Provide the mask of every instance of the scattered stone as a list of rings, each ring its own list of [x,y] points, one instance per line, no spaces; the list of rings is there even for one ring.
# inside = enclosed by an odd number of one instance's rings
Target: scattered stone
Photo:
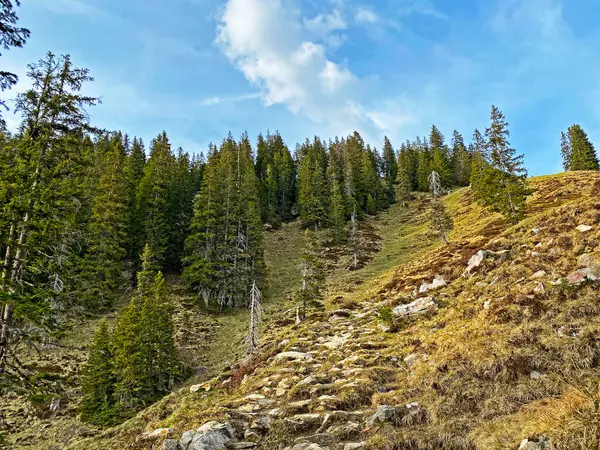
[[[143,437],[148,439],[159,438],[164,438],[172,435],[173,433],[173,429],[169,428],[161,428],[155,430],[151,432],[143,433]]]
[[[282,388],[277,388],[275,393],[276,397],[282,397],[286,395],[286,389]]]
[[[427,359],[427,355],[422,353],[413,353],[411,354],[410,354],[404,358],[404,363],[408,366],[410,367],[416,364],[418,361]]]
[[[530,376],[531,379],[538,380],[542,378],[542,374],[536,371],[531,371]]]
[[[536,279],[541,278],[547,275],[547,273],[543,270],[541,270],[534,273],[534,274],[530,276],[530,279]]]
[[[357,443],[348,443],[344,446],[344,450],[357,450],[361,449],[366,448],[366,442],[361,442]]]
[[[538,283],[538,284],[534,289],[534,293],[539,294],[544,294],[546,291],[545,285],[542,283]]]
[[[314,357],[310,354],[297,351],[290,351],[288,352],[283,352],[275,355],[274,359],[276,362],[283,361],[288,360],[286,361],[291,361],[312,360]]]
[[[372,428],[374,426],[379,423],[384,423],[393,421],[397,416],[398,413],[396,408],[388,405],[382,405],[377,407],[377,409],[375,413],[367,419],[366,424],[368,428]]]
[[[301,444],[297,444],[292,447],[292,450],[326,450],[328,449],[320,446],[320,445],[312,443],[299,443]]]
[[[307,413],[305,414],[298,414],[293,416],[289,418],[284,418],[285,421],[297,424],[316,424],[321,422],[321,415],[317,413]]]
[[[256,443],[252,442],[238,442],[233,445],[233,449],[237,450],[241,450],[254,448],[258,445]]]
[[[243,399],[246,401],[258,401],[266,399],[267,398],[263,395],[259,394],[250,394]]]
[[[234,444],[235,440],[235,432],[233,426],[227,422],[223,423],[212,421],[203,425],[195,431],[188,431],[183,434],[180,445],[187,450],[220,450],[228,447]]]
[[[557,331],[558,336],[561,337],[576,337],[580,334],[580,330],[567,325],[562,325]]]
[[[431,283],[424,283],[420,286],[419,291],[419,293],[424,293],[430,290],[436,289],[447,285],[447,283],[443,277],[444,276],[436,275],[434,279]]]
[[[591,226],[583,224],[582,224],[577,227],[576,226],[576,230],[582,233],[585,233],[590,231],[594,228]]]
[[[257,433],[249,429],[246,429],[244,435],[244,439],[249,442],[256,443],[260,442],[261,438]]]
[[[436,310],[437,306],[433,296],[420,298],[411,303],[403,305],[398,306],[393,309],[393,314],[400,317],[404,317],[424,313],[430,310]]]
[[[332,350],[336,349],[344,345],[348,340],[350,336],[350,333],[346,333],[348,334],[334,336],[332,337],[328,340],[321,344],[322,346]]]
[[[199,390],[209,391],[211,388],[209,384],[205,383],[203,384],[198,384],[190,386],[189,390],[191,394],[192,393],[195,393],[201,391]]]
[[[524,439],[521,443],[518,450],[553,450],[553,447],[550,441],[545,437],[544,437],[539,440],[535,441],[527,439]]]
[[[491,304],[491,300],[488,300],[483,303],[483,308],[484,310],[488,310]]]
[[[588,267],[586,267],[573,272],[567,276],[567,282],[570,284],[578,284],[582,283],[586,281],[600,281],[600,265],[595,264]]]
[[[494,259],[498,258],[502,260],[508,257],[509,250],[503,250],[499,252],[494,252],[486,250],[479,250],[476,254],[472,256],[468,262],[466,273],[472,273],[476,269],[480,267],[484,260],[489,259]]]
[[[180,450],[181,448],[178,440],[174,439],[166,439],[163,443],[161,449],[164,450]]]

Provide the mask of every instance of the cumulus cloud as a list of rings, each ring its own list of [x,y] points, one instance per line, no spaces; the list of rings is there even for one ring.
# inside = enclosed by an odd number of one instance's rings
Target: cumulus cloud
[[[360,7],[356,9],[355,17],[355,21],[359,23],[374,23],[378,21],[379,17],[369,8]]]
[[[342,28],[346,25],[338,10],[305,21],[296,10],[285,7],[281,0],[228,0],[218,28],[216,42],[225,54],[245,76],[250,83],[260,89],[262,102],[267,105],[283,104],[295,114],[301,113],[318,123],[347,123],[348,116],[353,116],[348,105],[353,89],[358,81],[351,71],[328,58],[326,46],[306,38],[317,29],[324,32]]]

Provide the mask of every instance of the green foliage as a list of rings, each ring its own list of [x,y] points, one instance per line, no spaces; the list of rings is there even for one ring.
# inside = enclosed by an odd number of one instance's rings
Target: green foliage
[[[471,155],[466,147],[462,136],[459,132],[455,130],[453,135],[452,146],[452,168],[454,180],[453,181],[456,186],[468,186],[470,182],[471,172]]]
[[[444,243],[448,243],[447,236],[454,226],[453,220],[451,216],[448,212],[443,202],[440,198],[434,197],[431,204],[430,217],[430,226],[433,233],[440,236]]]
[[[201,190],[196,198],[190,236],[186,240],[186,252],[184,276],[190,287],[198,291],[205,301],[216,300],[221,307],[239,307],[248,305],[248,295],[253,282],[257,281],[259,288],[263,282],[265,270],[264,263],[262,227],[260,219],[260,205],[258,191],[258,184],[252,158],[252,151],[247,135],[243,135],[239,144],[230,135],[223,143],[220,149],[213,148],[208,160]]]
[[[585,132],[580,125],[575,125],[570,126],[566,135],[562,132],[561,149],[565,170],[600,170],[600,166],[597,154],[593,145]]]
[[[309,304],[318,304],[324,299],[325,267],[323,257],[323,250],[322,245],[317,235],[309,229],[305,229],[305,246],[301,258],[302,285],[298,293],[298,298],[302,306],[301,313],[301,317],[305,318]]]
[[[314,226],[323,226],[327,223],[328,193],[326,179],[327,161],[327,157],[323,143],[316,136],[312,143],[308,140],[302,145],[298,151],[300,160],[299,165],[299,178],[298,182],[299,186],[298,200],[300,216],[303,226],[307,227]]]
[[[439,174],[443,188],[449,188],[453,183],[453,176],[451,160],[448,148],[445,143],[444,137],[437,127],[434,125],[431,130],[429,141],[431,150],[431,159],[430,170]]]
[[[383,155],[383,171],[385,182],[385,190],[387,198],[387,203],[390,204],[394,203],[396,199],[395,194],[395,184],[398,177],[398,161],[391,143],[387,136],[384,138]]]
[[[115,406],[114,390],[116,381],[113,361],[112,342],[107,320],[102,320],[96,332],[89,350],[88,360],[83,370],[82,390],[84,394],[80,408],[82,420],[98,425],[105,426],[114,424],[117,414]]]

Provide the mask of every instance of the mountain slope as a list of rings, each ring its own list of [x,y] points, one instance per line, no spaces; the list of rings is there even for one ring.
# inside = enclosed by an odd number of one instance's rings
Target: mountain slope
[[[245,358],[194,393],[184,387],[120,426],[70,446],[74,449],[162,448],[162,437],[148,437],[144,433],[166,427],[174,438],[211,420],[228,422],[235,428],[238,441],[259,441],[236,448],[320,448],[300,445],[307,442],[329,449],[359,448],[392,449],[518,449],[520,441],[549,439],[557,450],[596,448],[600,443],[598,380],[600,376],[600,306],[597,283],[580,279],[595,277],[600,263],[600,173],[580,172],[532,179],[527,218],[513,227],[473,202],[468,187],[444,198],[456,221],[448,246],[437,245],[427,233],[428,198],[419,196],[407,209],[397,205],[377,220],[370,220],[362,226],[366,265],[358,271],[346,271],[350,255],[338,251],[332,261],[327,307],[314,310],[305,322],[295,326],[292,303],[281,302],[270,314],[259,353],[253,359]],[[430,296],[422,313],[402,317],[391,313],[417,309],[413,302]],[[444,278],[445,285],[420,294],[418,289],[438,276]],[[288,276],[294,278],[290,256]],[[481,250],[479,261],[470,259]]]

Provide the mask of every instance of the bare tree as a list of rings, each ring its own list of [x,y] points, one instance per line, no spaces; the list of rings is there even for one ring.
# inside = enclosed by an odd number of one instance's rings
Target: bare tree
[[[259,328],[262,321],[262,294],[255,281],[253,282],[250,294],[250,322],[249,333],[246,339],[248,344],[248,353],[253,353],[259,345]]]
[[[440,177],[438,173],[434,171],[432,171],[428,178],[429,186],[430,190],[432,193],[434,197],[438,197],[444,194]]]

